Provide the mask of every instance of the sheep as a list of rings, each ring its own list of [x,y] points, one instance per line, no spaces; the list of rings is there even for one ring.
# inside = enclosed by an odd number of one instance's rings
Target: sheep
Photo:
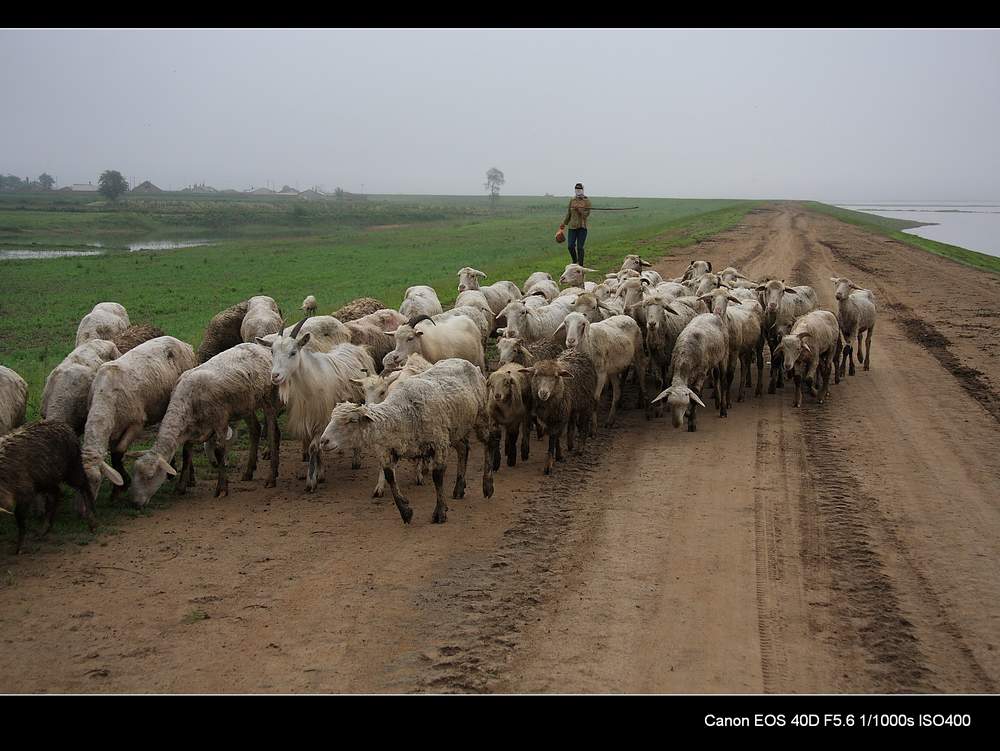
[[[858,359],[860,364],[861,360],[862,337],[867,331],[866,350],[863,364],[866,371],[870,370],[870,354],[871,342],[877,315],[877,310],[874,297],[871,291],[857,286],[850,280],[843,277],[836,278],[830,277],[836,288],[836,298],[838,302],[838,320],[844,340],[843,359],[837,364],[839,377],[843,377],[845,362],[850,359],[849,375],[855,376],[853,341],[857,338]]]
[[[531,379],[522,372],[524,365],[512,363],[502,366],[487,378],[487,409],[490,421],[490,432],[489,449],[492,456],[492,467],[495,472],[500,466],[500,434],[502,429],[506,433],[505,454],[508,466],[516,466],[518,436],[521,435],[521,460],[528,461],[530,453],[530,432],[532,421],[532,402]]]
[[[642,272],[644,268],[653,266],[648,261],[643,261],[639,255],[631,254],[626,256],[621,267],[621,271],[631,270],[640,273]]]
[[[565,348],[562,342],[554,339],[543,339],[529,344],[518,338],[505,337],[498,340],[499,362],[500,366],[512,363],[516,363],[529,366],[540,360],[555,359],[563,352]]]
[[[76,347],[91,339],[110,339],[116,334],[123,331],[129,327],[130,323],[128,315],[125,309],[121,304],[114,302],[103,302],[96,305],[79,323],[76,338]]]
[[[225,350],[235,346],[243,342],[241,331],[242,321],[248,310],[249,301],[243,301],[232,306],[214,316],[208,324],[201,344],[198,349],[197,355],[199,364],[203,363]]]
[[[654,287],[664,282],[662,276],[657,272],[651,269],[648,269],[641,272],[640,278],[644,280],[649,284]]]
[[[394,331],[390,332],[382,329],[376,320],[367,317],[346,323],[346,327],[350,334],[350,343],[360,346],[366,346],[370,349],[375,365],[376,372],[381,372],[383,359],[394,347]]]
[[[577,350],[564,351],[557,359],[542,360],[529,367],[522,368],[522,372],[530,376],[532,407],[535,419],[540,429],[549,436],[549,445],[543,471],[546,476],[553,472],[555,461],[563,461],[561,440],[564,433],[568,450],[580,453],[585,448],[586,440],[592,433],[592,425],[596,417],[597,400],[594,396],[598,377],[592,358],[585,353]],[[579,449],[575,440],[579,439]]]
[[[71,427],[64,422],[43,420],[22,427],[0,439],[0,510],[14,514],[18,530],[15,554],[20,554],[26,531],[27,516],[37,493],[45,496],[46,521],[41,536],[47,535],[53,522],[60,495],[60,483],[68,484],[81,494],[80,512],[85,518],[91,531],[95,528],[95,498],[82,467],[79,439]]]
[[[671,299],[689,295],[690,291],[682,284],[672,281],[663,281],[653,286],[652,292],[661,297]]]
[[[483,294],[494,316],[499,316],[500,312],[508,303],[521,297],[522,291],[511,281],[500,281],[485,287],[479,286],[479,278],[486,278],[486,274],[470,267],[464,267],[458,272],[459,280],[458,292],[462,293],[468,291],[478,291]],[[460,304],[456,300],[456,306]]]
[[[120,354],[124,354],[133,348],[146,341],[166,335],[159,327],[144,323],[131,325],[125,330],[114,335],[110,340],[115,346]]]
[[[715,384],[720,416],[726,416],[725,402],[718,398],[722,391],[721,375],[728,356],[728,339],[727,328],[723,320],[713,313],[703,313],[694,317],[684,328],[678,336],[671,357],[672,377],[670,386],[662,391],[651,403],[658,405],[665,399],[670,410],[673,427],[680,428],[686,415],[689,432],[696,432],[696,405],[706,406],[699,396],[705,377],[709,374]]]
[[[834,375],[835,383],[839,383],[839,373],[834,364],[839,360],[843,346],[840,327],[836,317],[832,312],[824,310],[814,310],[798,318],[788,334],[782,337],[780,344],[783,365],[789,378],[794,375],[795,389],[794,407],[800,407],[802,398],[802,382],[806,384],[813,396],[817,398],[821,405],[829,393],[831,369]],[[817,369],[823,380],[822,391],[818,392],[815,383]]]
[[[599,300],[594,293],[587,292],[570,298],[569,310],[572,312],[582,313],[590,322],[597,322],[614,315],[621,315],[623,311],[612,307]]]
[[[396,328],[408,320],[405,316],[393,309],[388,308],[384,308],[348,322],[350,323],[367,324],[373,324],[377,326],[382,330],[388,332],[394,332]]]
[[[559,288],[548,272],[535,272],[528,277],[522,288],[523,292],[522,299],[535,292],[542,294],[545,298],[547,302],[558,296]]]
[[[92,383],[89,396],[89,410],[85,425],[81,452],[84,468],[92,493],[96,498],[103,477],[107,477],[115,486],[113,497],[130,485],[130,479],[121,462],[130,444],[139,437],[145,426],[159,422],[167,410],[171,393],[181,374],[197,365],[197,359],[191,346],[167,335],[143,343],[116,359],[105,363],[99,367]],[[103,460],[110,447],[111,467]]]
[[[39,412],[43,419],[65,422],[71,426],[76,434],[82,434],[87,420],[89,394],[95,376],[100,366],[121,356],[121,352],[112,341],[92,339],[77,347],[58,365],[51,371],[46,380],[41,399]]]
[[[331,315],[342,322],[347,323],[386,308],[386,305],[377,299],[369,297],[363,297],[351,301],[332,313]]]
[[[231,421],[243,418],[249,430],[250,446],[243,480],[252,480],[256,466],[260,427],[255,413],[262,408],[268,425],[271,468],[265,487],[274,487],[277,480],[280,438],[271,380],[272,355],[269,350],[256,344],[243,343],[223,352],[206,362],[183,373],[177,381],[153,446],[139,456],[134,465],[130,497],[133,505],[143,508],[169,475],[178,475],[170,463],[178,449],[182,450],[183,461],[176,485],[177,493],[184,493],[187,487],[194,485],[193,446],[197,443],[212,441],[218,473],[214,496],[228,495],[228,482],[225,458]]]
[[[377,449],[381,466],[402,521],[409,525],[413,514],[408,500],[400,493],[395,476],[395,466],[401,458],[427,458],[431,461],[437,501],[432,518],[432,523],[445,523],[447,518],[443,487],[449,447],[454,448],[458,456],[458,472],[452,498],[464,498],[466,483],[465,477],[469,450],[469,436],[473,434],[484,447],[489,442],[489,427],[486,409],[486,378],[469,361],[458,358],[448,358],[440,361],[424,372],[407,379],[391,391],[383,403],[371,405],[342,404],[334,408],[320,442],[324,450],[370,447]],[[484,450],[483,475],[483,497],[488,498],[494,494],[491,454]]]
[[[728,267],[719,274],[722,284],[728,286],[732,289],[740,288],[755,289],[760,283],[749,279],[741,274],[738,270],[733,267]]]
[[[560,297],[547,305],[531,308],[523,301],[514,301],[503,310],[507,320],[505,335],[523,339],[526,343],[530,343],[549,338],[559,330],[564,319],[569,312],[570,299],[566,297]],[[564,341],[564,335],[557,337],[560,341]]]
[[[672,306],[667,299],[654,295],[646,295],[640,304],[645,308],[646,329],[645,344],[654,372],[658,379],[661,389],[668,385],[672,353],[677,338],[687,323],[698,314],[692,309],[682,305]]]
[[[703,274],[711,273],[712,269],[711,262],[703,260],[690,261],[688,268],[680,279],[687,281],[697,281]]]
[[[429,286],[421,285],[409,287],[404,294],[404,298],[399,308],[399,312],[411,319],[420,315],[434,316],[444,311],[434,289]]]
[[[304,312],[307,317],[315,315],[318,307],[316,298],[312,295],[308,295],[304,300],[300,308]]]
[[[645,404],[645,383],[646,359],[644,352],[642,334],[635,320],[625,315],[616,315],[598,323],[591,323],[580,313],[569,313],[561,325],[566,331],[567,349],[580,351],[591,356],[597,373],[594,399],[599,401],[606,382],[610,379],[612,387],[612,403],[605,427],[613,426],[620,397],[622,376],[631,364],[635,369],[639,385],[640,403]],[[648,404],[645,415],[649,416]]]
[[[756,395],[760,396],[762,388],[763,358],[763,338],[762,315],[750,307],[744,307],[739,299],[732,296],[727,287],[720,287],[699,298],[709,305],[713,313],[721,317],[726,322],[728,337],[728,353],[727,364],[723,379],[724,397],[727,408],[731,406],[731,383],[735,377],[737,360],[741,363],[742,370],[738,388],[738,403],[743,400],[744,387],[750,378],[750,364],[756,354],[758,366],[758,382]],[[752,304],[759,308],[759,304],[755,300]]]
[[[465,359],[479,367],[484,375],[488,373],[480,329],[470,317],[463,315],[456,315],[445,318],[433,318],[421,314],[397,328],[393,334],[396,347],[383,358],[383,366],[389,368],[402,366],[409,354],[416,352],[433,364],[443,359],[456,358]],[[429,320],[431,325],[425,326],[419,329],[415,328],[425,320]]]
[[[551,300],[555,300],[559,295],[554,293],[551,297],[547,297],[541,290],[536,289],[536,291],[522,297],[521,300],[529,309],[533,309],[539,307],[549,304]],[[504,322],[506,325],[506,317],[504,316]],[[498,327],[498,334],[500,330]]]
[[[253,296],[248,301],[248,308],[241,324],[240,334],[244,343],[253,343],[256,338],[281,331],[284,325],[280,309],[273,298],[266,296]]]
[[[377,404],[383,402],[387,396],[395,387],[399,383],[430,368],[431,364],[420,355],[412,352],[406,359],[405,365],[401,368],[393,370],[384,370],[378,375],[369,375],[364,378],[355,380],[361,387],[364,392],[364,404]],[[371,497],[380,498],[384,496],[385,476],[380,467],[376,486]],[[416,477],[416,484],[422,485],[428,470],[428,466],[424,460],[420,460]]]
[[[487,339],[495,333],[500,317],[494,313],[489,302],[483,293],[478,290],[467,290],[460,293],[456,299],[454,308],[473,308],[479,311],[479,312],[488,325],[486,332],[486,339],[484,339],[484,346]]]
[[[271,343],[259,337],[257,343],[272,349],[271,382],[278,387],[278,395],[281,403],[287,405],[289,430],[304,443],[309,440],[308,452],[309,466],[307,474],[306,492],[314,492],[323,474],[322,457],[319,448],[319,439],[331,410],[339,403],[349,401],[360,402],[363,396],[359,385],[352,380],[375,371],[375,366],[369,350],[349,343],[339,344],[328,352],[315,352],[307,348],[311,333],[299,334],[304,318],[288,336],[280,336]],[[355,452],[351,468],[360,468],[360,452]]]
[[[28,387],[26,381],[12,369],[0,365],[0,437],[23,424],[26,411]]]
[[[302,324],[298,334],[310,333],[308,344],[309,350],[317,352],[328,352],[338,345],[351,342],[352,333],[347,324],[332,316],[314,316],[302,320],[297,325]],[[291,326],[278,333],[269,334],[260,338],[271,345],[280,336],[287,337],[296,326]]]
[[[595,269],[587,268],[575,263],[571,263],[566,266],[563,274],[560,276],[559,283],[571,288],[581,288],[585,291],[590,292],[594,290],[597,285],[592,282],[585,282],[585,273],[600,273]]]
[[[788,334],[796,318],[818,308],[818,299],[814,290],[808,286],[786,287],[783,280],[767,280],[756,287],[759,302],[764,310],[764,325],[771,356],[771,367],[768,394],[774,394],[776,387],[783,387],[784,370],[781,366],[779,345],[782,337]]]

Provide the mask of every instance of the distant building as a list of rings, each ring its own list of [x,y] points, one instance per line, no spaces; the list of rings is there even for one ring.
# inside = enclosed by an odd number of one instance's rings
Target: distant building
[[[88,182],[87,184],[73,184],[67,187],[69,190],[75,192],[98,192],[99,187]]]
[[[305,200],[322,200],[328,197],[326,194],[314,189],[308,189],[298,194],[298,197]]]
[[[181,190],[180,192],[201,193],[217,193],[218,191],[214,188],[205,184],[196,184]]]
[[[248,192],[252,195],[275,195],[274,191],[270,189],[265,187],[261,187]]]
[[[162,190],[147,180],[132,189],[132,193],[159,193],[163,192]]]

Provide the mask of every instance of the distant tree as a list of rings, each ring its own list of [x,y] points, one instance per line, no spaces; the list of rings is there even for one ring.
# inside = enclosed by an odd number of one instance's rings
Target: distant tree
[[[55,181],[53,177],[46,173],[43,173],[39,176],[37,181],[43,190],[47,191],[52,190],[55,183]]]
[[[128,191],[129,187],[124,177],[117,170],[107,170],[100,175],[99,182],[99,192],[110,200],[114,201],[122,194]]]
[[[490,193],[491,200],[495,200],[499,197],[500,187],[504,184],[505,180],[503,172],[494,167],[487,171],[487,182],[483,185]]]
[[[14,192],[28,188],[27,184],[22,183],[21,179],[14,175],[0,175],[0,190],[8,192]]]
[[[334,192],[337,199],[343,199],[345,196],[345,192],[341,187],[337,187]]]

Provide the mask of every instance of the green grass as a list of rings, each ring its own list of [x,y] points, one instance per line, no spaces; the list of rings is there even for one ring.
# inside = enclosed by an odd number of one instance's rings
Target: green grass
[[[520,285],[532,271],[549,271],[556,279],[570,259],[565,245],[557,245],[552,238],[565,213],[567,198],[507,197],[492,208],[485,197],[380,196],[364,201],[329,202],[318,205],[226,197],[215,199],[161,197],[110,207],[92,196],[48,199],[0,195],[0,249],[50,243],[78,247],[88,242],[125,243],[142,239],[215,238],[216,245],[163,252],[111,251],[105,256],[0,262],[4,293],[0,297],[0,363],[20,373],[29,384],[28,421],[36,419],[45,376],[73,349],[78,321],[99,301],[118,301],[126,307],[133,322],[151,322],[196,348],[213,314],[256,293],[274,296],[289,321],[297,320],[302,298],[315,293],[323,314],[361,295],[377,297],[390,307],[398,307],[407,286],[430,283],[446,307],[457,297],[457,270],[468,264],[489,273],[488,282],[507,278]],[[603,270],[618,270],[623,256],[633,252],[653,260],[735,225],[760,201],[594,198],[595,206],[640,206],[637,211],[593,213],[587,245],[586,265]],[[172,502],[173,483],[167,483],[142,512],[108,502],[109,486],[105,482],[97,507],[101,534],[114,533],[131,517],[145,515]],[[75,496],[67,489],[48,544],[87,544],[94,539],[74,512]],[[14,544],[14,520],[0,523],[0,544]],[[201,451],[195,458],[199,480],[215,477]],[[25,544],[29,552],[36,544],[30,531]]]
[[[894,239],[910,246],[951,259],[963,264],[983,270],[1000,273],[1000,258],[906,233],[901,230],[922,226],[922,223],[858,212],[816,202],[805,202],[803,205],[811,210],[828,215],[847,223],[861,227],[871,232]]]

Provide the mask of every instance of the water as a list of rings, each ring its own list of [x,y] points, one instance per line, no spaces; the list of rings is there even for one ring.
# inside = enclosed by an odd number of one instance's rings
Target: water
[[[41,250],[14,249],[12,250],[0,250],[0,260],[48,259],[55,258],[79,256],[90,256],[103,255],[103,251]]]
[[[913,221],[932,223],[932,225],[903,230],[907,233],[991,255],[1000,258],[1000,204],[963,205],[843,204],[839,207],[881,216]]]
[[[161,240],[163,241],[146,241],[128,244],[128,248],[130,252],[146,250],[153,250],[157,251],[210,245],[210,241],[204,240],[178,241]]]

